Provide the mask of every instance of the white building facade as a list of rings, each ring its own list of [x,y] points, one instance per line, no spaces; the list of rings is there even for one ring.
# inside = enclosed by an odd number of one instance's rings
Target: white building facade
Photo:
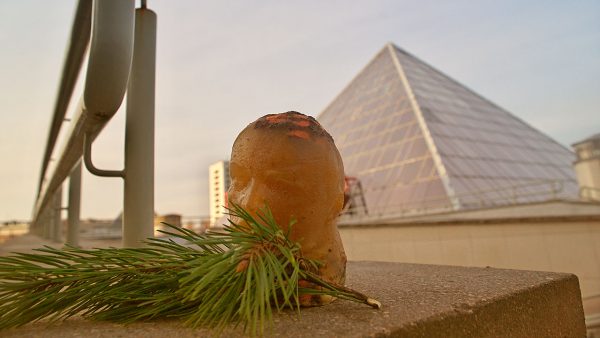
[[[221,224],[217,224],[221,217],[225,216],[227,204],[227,191],[230,185],[229,165],[229,161],[220,161],[209,165],[209,197],[210,219],[210,227],[221,226]]]

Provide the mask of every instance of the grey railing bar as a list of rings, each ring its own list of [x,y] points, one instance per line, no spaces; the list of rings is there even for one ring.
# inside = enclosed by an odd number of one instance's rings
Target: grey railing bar
[[[62,232],[61,226],[62,224],[61,220],[62,204],[62,187],[60,187],[53,193],[52,200],[51,212],[52,216],[52,231],[51,236],[53,241],[57,242],[61,242]]]
[[[91,26],[92,0],[80,0],[76,9],[74,22],[72,26],[71,36],[69,45],[67,49],[66,56],[56,102],[46,145],[40,176],[38,189],[37,193],[38,197],[41,192],[48,165],[58,137],[60,129],[65,118],[66,113],[81,67],[86,50],[89,42]]]

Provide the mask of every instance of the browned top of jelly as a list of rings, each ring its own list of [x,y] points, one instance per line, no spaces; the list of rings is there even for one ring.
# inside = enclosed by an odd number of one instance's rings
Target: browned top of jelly
[[[271,129],[287,129],[288,131],[287,136],[296,137],[304,139],[309,139],[315,137],[325,137],[333,143],[333,139],[327,131],[319,124],[317,120],[310,116],[305,115],[301,113],[293,111],[289,111],[284,113],[265,115],[254,122],[254,129],[262,129],[266,128]]]

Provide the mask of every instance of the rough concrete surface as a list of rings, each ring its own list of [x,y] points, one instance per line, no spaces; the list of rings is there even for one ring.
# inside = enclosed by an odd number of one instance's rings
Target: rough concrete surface
[[[585,326],[578,281],[576,275],[555,273],[481,268],[374,262],[349,262],[348,267],[347,284],[381,301],[384,307],[380,310],[372,309],[364,305],[339,300],[324,307],[302,309],[300,316],[291,311],[275,315],[273,329],[265,335],[280,337],[585,337]],[[215,336],[215,332],[205,329],[192,329],[183,327],[180,321],[157,321],[123,325],[73,318],[63,322],[53,323],[38,322],[14,329],[0,331],[0,337],[195,337]],[[222,337],[244,336],[239,329],[223,332]]]
[[[44,246],[59,247],[63,246],[63,243],[59,243],[46,239],[40,237],[33,234],[23,234],[25,235],[14,236],[7,239],[0,239],[0,256],[9,254],[12,252],[34,252],[34,249],[39,248]],[[81,238],[81,247],[86,248],[96,248],[117,247],[121,247],[121,239],[93,239]]]

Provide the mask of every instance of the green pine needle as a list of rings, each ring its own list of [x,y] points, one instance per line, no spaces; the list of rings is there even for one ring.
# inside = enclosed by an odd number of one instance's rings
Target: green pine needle
[[[277,225],[269,209],[265,207],[256,217],[234,204],[229,215],[244,221],[244,226],[231,222],[222,233],[214,232],[200,235],[186,229],[170,226],[172,231],[162,231],[169,236],[187,244],[180,244],[172,239],[148,238],[146,248],[114,248],[89,250],[71,247],[60,250],[49,247],[39,248],[35,254],[17,253],[7,257],[0,257],[0,329],[20,326],[40,319],[59,320],[78,315],[94,319],[125,323],[150,319],[180,317],[191,327],[204,326],[216,328],[219,332],[231,324],[241,324],[249,335],[262,335],[267,327],[271,325],[273,312],[278,312],[285,308],[300,309],[299,297],[305,294],[330,295],[335,297],[364,303],[376,308],[381,306],[379,302],[346,287],[327,283],[316,274],[318,262],[302,258],[299,244],[291,241],[288,233],[284,233]],[[297,285],[301,279],[317,285],[319,289],[302,288]]]

